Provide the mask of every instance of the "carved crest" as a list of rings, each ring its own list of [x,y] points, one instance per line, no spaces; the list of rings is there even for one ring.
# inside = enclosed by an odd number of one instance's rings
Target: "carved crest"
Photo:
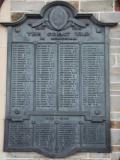
[[[59,30],[63,28],[67,23],[69,17],[68,16],[67,12],[61,7],[57,6],[58,7],[55,7],[52,11],[49,16],[49,20],[51,24],[54,28],[54,29]]]
[[[35,23],[37,24],[32,23],[34,24],[30,23],[29,25],[33,28],[40,27],[42,25],[44,25],[44,27],[47,27],[53,30],[60,31],[60,30],[64,30],[72,26],[72,27],[74,26],[78,26],[80,28],[84,28],[88,25],[87,24],[79,21],[74,18],[72,11],[63,6],[57,6],[53,7],[53,9],[47,11],[47,13],[45,12],[44,14],[44,18],[40,20],[40,22]]]

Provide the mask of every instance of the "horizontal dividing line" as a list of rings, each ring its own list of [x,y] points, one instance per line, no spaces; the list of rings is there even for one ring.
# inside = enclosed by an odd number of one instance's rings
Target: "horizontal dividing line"
[[[39,159],[37,158],[14,158],[10,159],[7,158],[3,159],[0,160],[37,160]],[[40,159],[38,160],[43,160],[44,159]],[[1,157],[0,156],[0,158],[1,158]]]
[[[20,10],[15,10],[17,11],[11,10],[11,13],[18,13],[19,12],[25,14],[30,14],[28,13],[32,14],[31,13],[30,11],[26,11],[26,9],[24,12]],[[39,13],[38,14],[39,16]]]
[[[118,117],[120,114],[116,115],[116,116],[111,114],[111,119],[109,119],[113,122],[117,122],[115,121],[119,122],[120,120],[120,116],[118,119],[117,115]],[[113,117],[112,118],[112,116],[113,116]]]
[[[120,38],[111,38],[110,36],[111,41],[112,39],[115,40],[120,40]]]
[[[120,110],[115,110],[116,113],[120,113]],[[114,110],[112,111],[112,110],[111,108],[111,112],[113,112],[114,112]],[[118,105],[115,106],[116,107],[118,107]],[[113,106],[114,108],[114,104]]]
[[[119,90],[115,89],[110,89],[111,93],[113,91],[118,91],[119,93],[120,89]],[[116,86],[119,87],[120,87],[120,86]]]
[[[114,64],[112,65],[111,63],[111,69],[110,70],[114,69],[118,68],[116,69],[120,68],[120,65],[118,64]]]
[[[39,159],[40,160],[47,159],[45,158],[3,158],[0,160],[38,160]],[[94,160],[92,159],[98,160],[96,159],[101,160],[99,159],[106,160],[112,160],[109,158],[82,158],[82,159],[87,160]],[[79,160],[81,160],[81,158],[80,156]],[[54,159],[49,158],[52,160]],[[115,153],[117,153],[116,151]],[[1,158],[1,157],[0,156],[0,158]]]
[[[36,112],[28,112],[30,113],[25,115],[35,116],[39,115],[37,116],[84,116],[88,115],[88,112],[73,112],[75,111],[67,112],[58,112],[60,113],[56,112],[52,111],[54,112],[46,112],[48,111],[44,112],[38,112],[40,111]]]
[[[120,46],[114,46],[110,45],[110,48],[120,48]]]
[[[109,95],[112,97],[119,97],[120,95]]]
[[[113,93],[109,95],[112,97],[119,97],[120,95],[114,95]]]
[[[80,157],[79,159],[77,158],[75,159],[82,160],[82,159],[87,160],[94,160],[92,159],[97,160],[101,160],[99,159],[104,160],[112,160],[109,158],[84,158]],[[39,160],[41,160],[40,158]],[[13,160],[14,160],[14,159],[13,158]],[[34,158],[34,160],[35,160],[35,159]]]
[[[120,114],[119,110],[118,112],[116,111],[114,111],[109,113],[116,113]]]
[[[110,84],[115,84],[120,85],[120,82],[110,82]]]
[[[111,131],[115,131],[116,129],[116,131],[120,131],[120,128],[111,128],[110,127]]]
[[[111,51],[110,56],[112,55],[113,56],[120,55],[120,53],[116,53],[112,52]]]
[[[120,122],[120,119],[111,119],[113,118],[109,119],[112,121],[115,121]]]
[[[111,117],[113,114],[117,114],[119,116],[120,114],[119,112],[118,114],[117,113],[110,113],[111,114]],[[116,118],[113,118],[113,119],[116,119]],[[113,116],[114,117],[114,116]],[[120,117],[119,117],[120,118]],[[117,118],[118,119],[118,118]]]
[[[3,159],[0,159],[1,160],[38,160],[38,159],[38,158],[3,158],[0,156],[0,158],[1,158]],[[26,155],[28,154],[27,152]],[[39,160],[40,160],[40,159],[39,157]],[[41,160],[43,160],[42,158]]]
[[[115,91],[119,92],[120,90],[116,90],[112,89],[114,90],[110,89],[110,91]]]
[[[110,11],[112,12],[108,11],[96,11],[98,10],[94,11],[88,12],[90,11],[82,13],[82,14],[91,13],[89,14],[95,13],[99,14],[100,13],[105,13],[103,14],[109,13],[113,14],[114,13],[118,13],[116,12]],[[102,0],[96,0],[100,2]],[[93,1],[97,1],[95,0],[90,0]],[[80,11],[81,11],[82,8],[80,8]],[[78,12],[78,14],[81,13],[81,12]],[[85,1],[83,1],[81,2],[85,2]],[[87,2],[89,1],[86,1],[86,3]],[[13,10],[13,12],[14,12],[14,11]],[[16,10],[16,12],[17,12],[17,11]],[[111,21],[110,20],[110,22],[111,22]],[[108,21],[108,23],[109,23],[109,22]]]
[[[110,97],[119,97],[120,95],[115,94],[117,95],[113,94],[115,93],[110,93]],[[118,92],[120,92],[119,90]],[[113,92],[114,92],[114,91],[113,90]]]
[[[108,11],[99,11],[95,10],[97,11],[85,12],[81,14],[91,13],[89,14],[95,13],[99,14],[100,13],[120,13],[118,12],[114,11],[116,12],[110,11],[112,12]],[[29,14],[34,13],[32,11],[28,11],[24,10],[23,11],[19,10],[11,10],[11,13],[19,13],[17,12],[23,13],[24,11],[24,14]],[[96,0],[100,2],[101,1],[103,0]],[[35,14],[39,15],[41,14],[37,13]],[[97,1],[95,0],[90,0],[93,1]],[[86,1],[81,1],[84,2]],[[81,7],[80,10],[82,9]],[[78,14],[80,13],[79,11]],[[38,10],[37,9],[37,11],[38,11]]]
[[[81,2],[88,2],[88,0],[81,0]],[[89,0],[89,2],[93,1],[97,1],[95,0]],[[104,1],[102,0],[96,0],[99,1]]]

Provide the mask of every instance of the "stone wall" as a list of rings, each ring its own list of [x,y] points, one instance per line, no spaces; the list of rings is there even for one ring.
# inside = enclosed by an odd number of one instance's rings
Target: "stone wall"
[[[84,13],[88,12],[93,13],[98,20],[105,22],[116,22],[119,24],[115,27],[110,29],[110,80],[111,112],[111,133],[112,149],[112,153],[108,154],[98,153],[78,153],[72,156],[63,159],[70,160],[120,160],[120,12],[115,10],[116,7],[115,0],[70,0],[72,1],[67,0],[67,2],[68,2],[74,6],[78,11],[79,12],[84,12]],[[6,28],[1,26],[0,27],[0,160],[52,160],[36,153],[4,153],[3,150],[4,127],[5,108],[6,94],[6,81],[7,47],[7,35]],[[0,22],[11,21],[15,21],[19,19],[25,13],[39,13],[41,8],[45,5],[45,4],[51,2],[48,0],[5,0],[0,11]]]

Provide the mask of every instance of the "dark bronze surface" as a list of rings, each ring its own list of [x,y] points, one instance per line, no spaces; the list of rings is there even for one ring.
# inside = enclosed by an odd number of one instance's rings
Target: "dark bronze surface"
[[[90,14],[77,14],[73,7],[65,2],[53,2],[43,8],[40,15],[25,15],[24,18],[17,22],[13,23],[5,23],[4,25],[8,26],[8,65],[7,88],[7,104],[6,117],[5,134],[4,151],[34,151],[52,157],[64,157],[73,153],[82,151],[91,152],[110,152],[109,109],[109,71],[108,50],[109,46],[108,41],[108,27],[116,24],[108,24],[99,22]]]

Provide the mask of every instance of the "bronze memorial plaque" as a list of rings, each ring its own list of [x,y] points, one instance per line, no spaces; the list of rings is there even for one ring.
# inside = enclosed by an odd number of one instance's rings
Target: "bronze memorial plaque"
[[[6,112],[4,144],[4,151],[10,152],[13,151],[32,151],[44,154],[50,157],[63,157],[78,152],[110,152],[110,136],[109,105],[109,43],[108,35],[109,27],[116,24],[103,23],[96,20],[92,14],[78,14],[70,4],[58,1],[47,4],[42,10],[40,14],[28,14],[18,21],[13,23],[4,23],[3,25],[8,26],[8,52],[7,85],[7,95]]]

